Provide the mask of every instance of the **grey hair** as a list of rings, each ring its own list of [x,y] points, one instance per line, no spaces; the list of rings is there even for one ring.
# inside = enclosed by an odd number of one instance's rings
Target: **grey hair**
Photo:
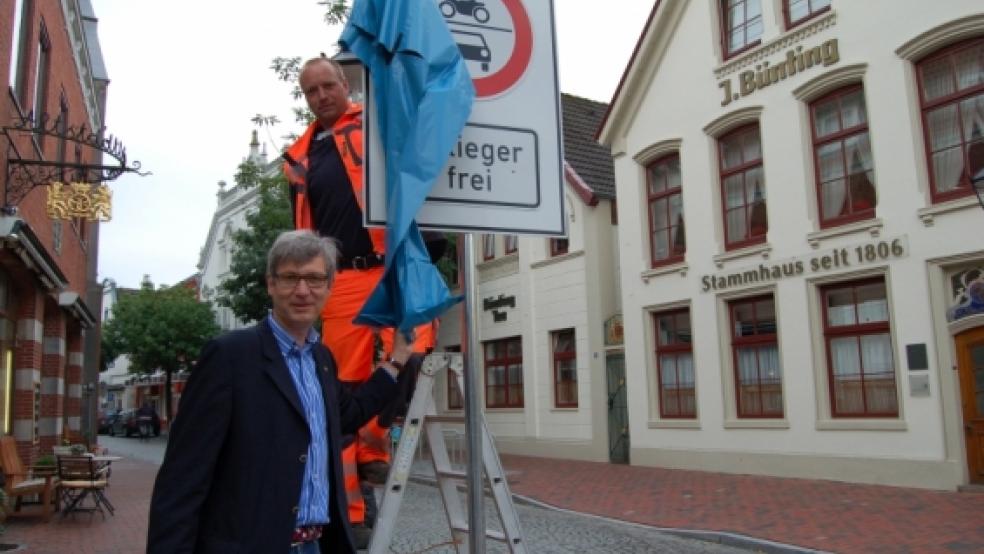
[[[335,239],[328,237],[322,237],[310,230],[302,229],[293,231],[284,232],[279,235],[268,252],[266,274],[269,278],[274,276],[278,267],[285,262],[300,264],[306,263],[320,256],[325,260],[326,271],[330,285],[334,280],[338,250]]]

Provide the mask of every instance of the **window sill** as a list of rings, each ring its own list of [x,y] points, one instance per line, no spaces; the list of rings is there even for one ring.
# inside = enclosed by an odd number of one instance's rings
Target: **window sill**
[[[490,407],[486,406],[485,410],[491,413],[517,413],[521,414],[525,413],[525,409],[521,407],[503,407],[499,408],[495,407]]]
[[[531,268],[536,268],[548,266],[556,263],[560,263],[568,260],[583,256],[585,253],[583,249],[560,255],[551,257],[532,263]]]
[[[724,421],[724,429],[789,429],[789,423],[785,418],[779,419],[764,419],[749,418],[747,419],[728,419]]]
[[[772,246],[767,242],[726,252],[713,256],[713,260],[717,268],[723,268],[724,262],[756,255],[761,255],[763,259],[768,259],[771,253]]]
[[[701,428],[699,420],[693,419],[662,419],[658,420],[650,420],[648,423],[648,428],[653,429],[658,429],[662,428],[667,429],[699,429]]]
[[[880,218],[874,218],[861,221],[854,222],[827,229],[814,232],[807,234],[807,241],[813,249],[818,249],[822,240],[854,233],[866,231],[873,237],[879,237],[884,224]]]
[[[579,407],[553,407],[548,411],[555,413],[574,413],[579,412]]]
[[[652,278],[673,273],[679,273],[681,277],[686,277],[689,267],[685,261],[655,268],[649,269],[640,273],[640,277],[644,283],[648,283]]]
[[[816,429],[820,431],[835,431],[839,430],[852,431],[907,431],[907,426],[905,421],[897,419],[873,419],[821,419],[816,422]]]
[[[917,210],[917,215],[926,227],[932,227],[935,222],[935,217],[947,213],[966,209],[980,205],[975,195],[969,196],[943,202]]]

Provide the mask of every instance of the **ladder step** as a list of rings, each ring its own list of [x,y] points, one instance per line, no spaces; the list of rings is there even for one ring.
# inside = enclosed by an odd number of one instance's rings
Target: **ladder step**
[[[467,472],[463,470],[456,470],[448,468],[449,469],[440,469],[436,471],[436,475],[439,479],[443,477],[464,480],[467,478]]]
[[[502,542],[507,542],[507,539],[504,533],[500,531],[490,529],[486,529],[485,536],[491,539],[496,540]],[[470,528],[465,524],[456,524],[451,526],[453,530],[468,533]]]
[[[426,424],[437,423],[464,424],[465,420],[464,416],[448,415],[427,415],[425,420]]]

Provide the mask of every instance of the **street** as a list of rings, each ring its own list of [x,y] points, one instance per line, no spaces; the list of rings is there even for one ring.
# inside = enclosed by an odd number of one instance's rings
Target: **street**
[[[549,554],[591,552],[606,553],[728,553],[747,552],[741,549],[709,542],[673,536],[642,525],[634,525],[520,503],[516,505],[527,543],[529,552]],[[391,551],[397,553],[453,553],[450,536],[438,493],[433,486],[417,483],[411,483],[401,508]],[[146,441],[134,438],[100,436],[99,442],[114,454],[154,464],[161,464],[167,437],[152,438]],[[486,521],[492,526],[498,522],[493,503],[487,502]],[[492,552],[508,552],[505,546],[493,541],[487,541],[487,551]]]

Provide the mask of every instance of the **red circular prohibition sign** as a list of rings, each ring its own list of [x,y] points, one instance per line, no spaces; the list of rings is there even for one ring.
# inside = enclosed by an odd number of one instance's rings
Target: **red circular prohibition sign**
[[[515,45],[510,57],[502,68],[494,74],[478,79],[473,79],[473,84],[476,90],[476,95],[481,98],[497,95],[513,86],[522,77],[529,65],[532,53],[532,30],[530,20],[520,0],[501,0],[508,11],[513,23],[515,36]]]

